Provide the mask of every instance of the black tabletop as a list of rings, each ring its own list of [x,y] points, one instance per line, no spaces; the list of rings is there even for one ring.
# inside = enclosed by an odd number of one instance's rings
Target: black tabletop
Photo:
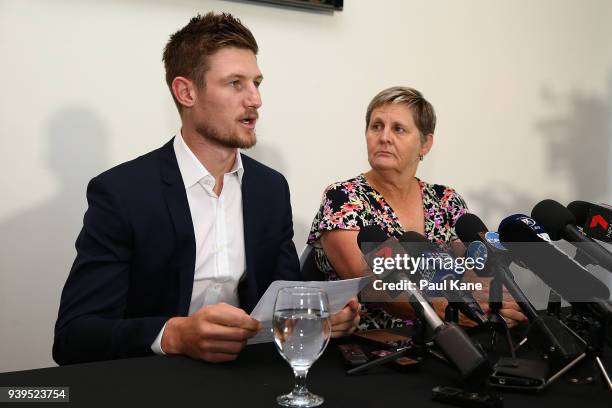
[[[163,406],[240,407],[244,406],[275,407],[275,396],[290,391],[293,384],[292,372],[271,343],[246,347],[236,361],[223,364],[214,364],[195,361],[181,356],[168,357],[156,356],[66,366],[0,374],[0,386],[70,386],[70,406],[142,406],[146,407]],[[347,376],[336,342],[332,342],[308,374],[310,390],[326,398],[325,407],[388,407],[392,406],[437,407],[445,406],[431,400],[432,388],[438,385],[461,386],[456,373],[436,358],[425,358],[419,370],[402,373],[387,367],[380,367],[359,375]],[[601,384],[573,385],[562,379],[539,394],[491,391],[503,395],[505,407],[549,406],[554,407],[612,407],[612,392],[606,391]],[[31,406],[41,406],[37,402]],[[21,402],[18,406],[27,406]]]

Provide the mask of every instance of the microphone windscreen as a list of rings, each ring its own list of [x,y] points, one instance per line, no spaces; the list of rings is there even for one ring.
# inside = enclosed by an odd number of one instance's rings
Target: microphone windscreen
[[[406,253],[412,256],[417,256],[424,253],[437,253],[440,249],[438,248],[426,238],[422,235],[414,231],[408,231],[400,236],[399,241]]]
[[[571,211],[556,201],[548,199],[540,202],[534,207],[531,213],[532,218],[542,225],[552,240],[556,241],[562,238],[563,229],[568,225],[576,225],[576,220]]]
[[[384,242],[389,238],[385,232],[377,225],[372,225],[361,228],[358,234],[357,239],[358,244],[361,248],[364,243],[380,243]]]
[[[518,213],[508,216],[500,221],[500,223],[497,230],[499,232],[507,225],[512,223],[516,220],[519,220],[525,218],[529,218],[528,216],[523,214]]]
[[[486,226],[479,217],[474,214],[468,213],[464,213],[457,221],[455,225],[455,229],[458,236],[461,241],[467,244],[471,242],[480,240],[478,233],[485,233],[489,231]]]
[[[516,214],[507,217],[501,221],[498,229],[500,241],[503,243],[514,242],[540,242],[549,240],[545,230],[538,225],[534,220],[527,216],[522,214]],[[534,228],[538,229],[538,232],[534,231]]]
[[[576,220],[576,225],[583,227],[586,225],[587,220],[591,203],[583,201],[572,201],[567,207],[569,211],[573,214]]]
[[[429,241],[422,235],[414,231],[408,231],[406,232],[400,236],[399,240],[400,242],[415,243],[429,243]]]
[[[548,242],[546,233],[542,232],[543,228],[534,220],[524,216],[511,216],[500,223],[499,233],[500,239],[509,250],[522,261],[549,286],[569,302],[591,302],[594,298],[609,299],[610,295],[609,289],[600,281],[561,251]],[[509,223],[508,218],[512,219]]]

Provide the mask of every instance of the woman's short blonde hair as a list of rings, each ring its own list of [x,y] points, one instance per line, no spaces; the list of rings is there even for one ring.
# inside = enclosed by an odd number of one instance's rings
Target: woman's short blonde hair
[[[397,104],[401,103],[411,108],[413,115],[414,122],[421,134],[422,143],[426,141],[426,135],[434,133],[436,122],[436,115],[433,107],[423,96],[418,90],[408,87],[395,86],[384,90],[377,94],[371,101],[368,106],[366,114],[366,131],[368,129],[372,113],[375,109],[387,104]]]

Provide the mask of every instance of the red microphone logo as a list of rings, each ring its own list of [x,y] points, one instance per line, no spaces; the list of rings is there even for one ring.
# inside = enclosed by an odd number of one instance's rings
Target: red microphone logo
[[[598,226],[599,226],[606,231],[609,225],[609,224],[601,215],[597,214],[592,217],[591,222],[589,227],[592,229]]]
[[[387,247],[382,247],[382,248],[378,250],[375,254],[375,256],[385,258],[392,258],[393,256],[393,252],[391,248]]]
[[[596,211],[591,210],[589,216],[591,216],[587,219],[587,223],[585,226],[585,232],[589,237],[601,240],[605,242],[612,242],[612,212],[608,214],[602,211]]]

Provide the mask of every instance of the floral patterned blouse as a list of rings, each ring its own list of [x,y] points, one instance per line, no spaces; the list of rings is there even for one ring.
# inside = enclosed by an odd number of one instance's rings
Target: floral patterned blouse
[[[342,182],[336,182],[325,189],[320,208],[313,221],[307,243],[314,247],[316,266],[331,280],[339,279],[321,246],[319,240],[323,232],[340,229],[357,230],[364,226],[377,225],[391,237],[399,238],[405,231],[399,221],[397,216],[381,194],[368,183],[363,173],[356,177]],[[424,231],[427,238],[432,242],[444,247],[454,240],[458,239],[454,226],[457,219],[467,212],[467,207],[463,199],[454,189],[441,185],[427,183],[416,178],[420,187],[424,210]],[[394,317],[375,304],[362,304],[360,330],[407,326],[411,321]]]

